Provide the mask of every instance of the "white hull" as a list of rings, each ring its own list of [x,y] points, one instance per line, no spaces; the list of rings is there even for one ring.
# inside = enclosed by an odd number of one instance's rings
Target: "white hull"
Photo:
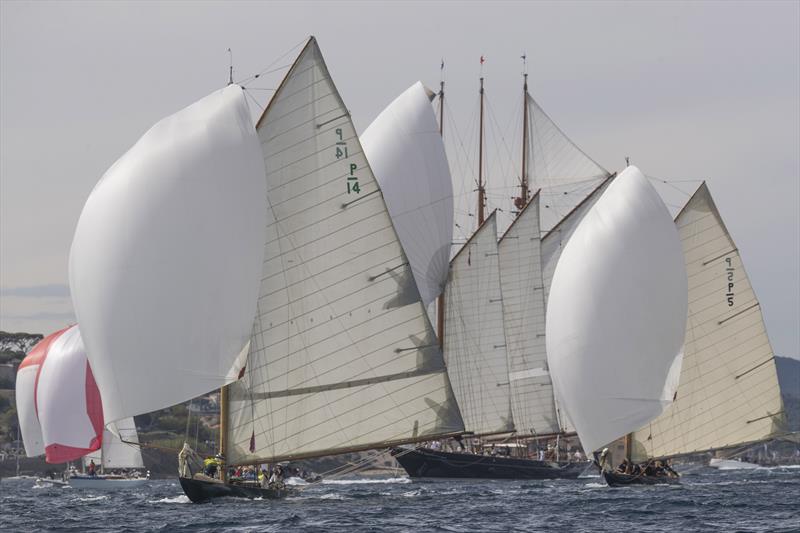
[[[150,481],[145,478],[110,478],[101,476],[87,477],[70,477],[69,484],[72,488],[87,489],[114,490],[143,487]]]
[[[709,466],[715,468],[722,470],[731,470],[754,469],[760,468],[759,464],[756,464],[734,459],[726,459],[712,458],[709,462]]]

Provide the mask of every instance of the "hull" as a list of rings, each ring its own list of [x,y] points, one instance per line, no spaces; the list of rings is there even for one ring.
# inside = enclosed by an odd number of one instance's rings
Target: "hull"
[[[396,448],[390,452],[412,478],[489,479],[577,479],[589,463],[557,463],[520,458],[476,455],[472,454],[447,452],[422,448],[411,450]]]
[[[680,482],[678,477],[636,475],[604,471],[602,474],[605,480],[610,487],[619,487],[633,485],[657,485],[676,484]]]
[[[74,476],[69,478],[68,484],[73,488],[84,489],[111,490],[117,490],[133,488],[138,488],[147,485],[149,480],[145,478],[129,478],[115,477],[93,476]]]
[[[285,497],[291,493],[288,489],[259,488],[254,484],[251,486],[226,483],[216,480],[194,479],[181,477],[179,480],[184,491],[188,498],[194,503],[204,502],[214,498],[223,497],[235,497],[253,499],[259,498],[266,499],[279,499]]]

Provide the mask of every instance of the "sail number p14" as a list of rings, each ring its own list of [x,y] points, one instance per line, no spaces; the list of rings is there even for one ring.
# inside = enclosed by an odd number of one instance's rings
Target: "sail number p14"
[[[337,138],[335,144],[335,153],[337,160],[347,160],[349,157],[347,142],[343,138],[343,133],[342,128],[336,128],[335,133]],[[356,163],[349,163],[348,172],[346,175],[347,185],[347,194],[356,193],[360,193],[360,188],[358,178],[355,173],[358,168]]]

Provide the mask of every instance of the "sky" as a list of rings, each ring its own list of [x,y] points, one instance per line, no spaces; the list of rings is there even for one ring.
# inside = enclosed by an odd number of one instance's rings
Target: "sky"
[[[443,59],[446,84],[446,132],[459,205],[468,207],[479,76],[484,75],[489,115],[489,188],[499,205],[511,181],[521,104],[521,55],[527,55],[530,93],[579,147],[610,171],[623,169],[626,155],[650,177],[670,182],[658,187],[674,211],[705,178],[740,252],[763,311],[775,354],[800,358],[800,7],[800,2],[194,2],[18,2],[0,1],[0,330],[48,333],[75,321],[68,288],[68,255],[74,229],[86,198],[99,178],[153,123],[227,84],[230,47],[237,81],[271,66],[278,69],[248,86],[255,118],[305,38],[316,35],[330,71],[359,131],[363,131],[384,107],[416,80],[438,89]]]

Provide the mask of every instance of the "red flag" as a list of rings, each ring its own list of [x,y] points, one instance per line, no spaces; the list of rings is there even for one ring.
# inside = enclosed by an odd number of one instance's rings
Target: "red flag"
[[[482,65],[484,62],[485,61],[484,56],[481,56],[480,59],[480,64]]]
[[[256,446],[255,445],[255,435],[253,430],[253,434],[252,432],[249,445],[249,451],[254,454]]]

